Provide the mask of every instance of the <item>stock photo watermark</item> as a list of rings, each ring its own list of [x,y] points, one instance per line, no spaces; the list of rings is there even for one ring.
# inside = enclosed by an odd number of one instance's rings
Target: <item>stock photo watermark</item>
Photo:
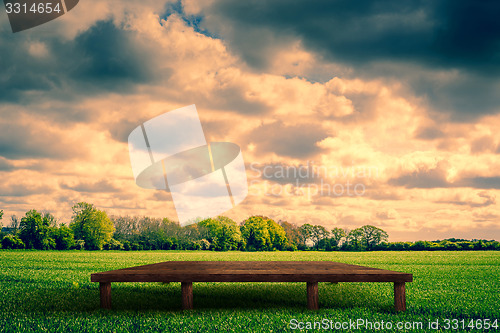
[[[344,196],[353,197],[363,196],[366,192],[366,184],[369,179],[373,179],[378,177],[380,172],[377,166],[360,165],[340,166],[332,166],[318,165],[313,161],[308,161],[304,164],[298,165],[270,164],[254,162],[249,165],[248,169],[250,172],[249,191],[249,195],[259,196],[263,195],[274,196],[306,196],[310,198],[317,196],[340,197]]]
[[[46,1],[38,0],[26,0],[22,1],[16,0],[4,0],[5,10],[8,16],[12,31],[14,33],[30,29],[49,22],[64,15],[75,7],[79,2],[79,0],[50,0]]]
[[[492,318],[465,319],[449,318],[429,320],[413,321],[396,321],[372,320],[365,318],[350,319],[341,321],[324,318],[314,321],[302,321],[294,318],[289,321],[289,328],[293,331],[311,330],[324,331],[363,331],[367,330],[382,331],[430,331],[443,330],[447,331],[468,330],[497,330],[499,327],[498,319]]]

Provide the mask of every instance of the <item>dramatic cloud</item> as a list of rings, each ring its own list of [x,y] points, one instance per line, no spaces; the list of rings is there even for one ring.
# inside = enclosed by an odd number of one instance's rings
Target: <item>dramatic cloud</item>
[[[250,134],[249,141],[253,143],[257,146],[257,150],[267,153],[273,152],[280,156],[296,158],[305,158],[313,156],[321,151],[321,148],[317,146],[317,143],[329,136],[318,124],[306,124],[295,126],[286,126],[280,122],[260,126]]]
[[[283,0],[270,2],[262,1],[237,2],[228,0],[217,0],[202,6],[190,5],[191,12],[206,15],[199,26],[215,32],[252,67],[268,70],[283,48],[290,48],[296,41],[326,61],[332,61],[354,69],[355,75],[366,77],[381,76],[407,81],[418,95],[427,97],[438,111],[455,113],[456,119],[470,118],[482,114],[498,113],[500,82],[497,77],[500,72],[500,24],[497,19],[500,4],[494,1],[473,3],[464,0],[416,1],[411,2],[366,0],[354,2],[345,0],[332,2],[327,5],[322,1]]]
[[[5,157],[14,159],[33,158],[43,158],[66,159],[83,154],[74,148],[76,142],[70,139],[66,140],[65,134],[62,130],[48,126],[46,123],[33,121],[26,123],[19,119],[15,126],[10,122],[2,122],[0,119],[0,155]]]
[[[110,193],[118,192],[120,190],[108,181],[106,180],[102,180],[94,183],[86,183],[84,182],[73,185],[69,185],[61,182],[60,187],[63,189],[68,189],[79,192]]]
[[[113,215],[123,214],[178,218],[169,192],[141,189],[134,183],[127,143],[129,133],[142,123],[165,112],[195,103],[208,142],[231,141],[241,146],[249,180],[249,197],[225,214],[239,221],[253,214],[263,214],[278,220],[352,229],[368,223],[386,229],[393,240],[411,240],[453,237],[476,238],[499,238],[500,150],[500,28],[497,17],[500,5],[492,1],[471,2],[450,0],[405,2],[391,1],[262,1],[241,2],[225,0],[201,1],[107,0],[90,5],[83,3],[56,21],[16,34],[11,33],[6,15],[0,15],[0,209],[19,216],[34,208],[53,212],[61,222],[69,223],[73,203],[87,200]],[[320,171],[314,176],[284,172],[310,165]]]
[[[3,157],[0,157],[0,171],[9,171],[14,170],[15,167],[14,164],[7,159]]]

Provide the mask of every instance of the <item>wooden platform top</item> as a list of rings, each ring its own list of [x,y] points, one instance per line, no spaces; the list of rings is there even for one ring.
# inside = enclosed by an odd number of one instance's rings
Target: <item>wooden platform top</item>
[[[412,282],[412,274],[328,261],[169,261],[165,262],[110,271],[91,274],[91,282]]]

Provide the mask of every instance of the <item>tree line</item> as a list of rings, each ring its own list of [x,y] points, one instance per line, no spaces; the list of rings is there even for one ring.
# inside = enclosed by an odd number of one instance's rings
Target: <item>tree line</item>
[[[293,251],[297,250],[342,251],[381,251],[464,250],[500,250],[500,243],[496,241],[479,240],[449,239],[441,241],[394,242],[388,242],[388,234],[383,230],[374,226],[367,225],[351,230],[336,228],[329,230],[320,225],[304,224],[300,226],[284,221],[276,221],[264,216],[252,216],[238,224],[233,220],[224,216],[206,219],[182,228],[178,222],[165,218],[158,218],[131,216],[108,216],[105,211],[98,210],[93,204],[82,202],[72,206],[73,215],[69,226],[59,223],[51,213],[30,210],[20,219],[13,215],[9,226],[0,235],[0,247],[6,249],[66,250],[72,249],[87,250],[203,250],[226,251],[232,250],[249,251]],[[0,210],[0,221],[4,212]]]

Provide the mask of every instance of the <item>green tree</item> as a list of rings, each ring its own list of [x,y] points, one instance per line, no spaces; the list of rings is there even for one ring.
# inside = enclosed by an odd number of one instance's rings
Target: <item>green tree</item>
[[[224,216],[219,216],[215,218],[209,218],[199,222],[198,225],[200,232],[200,237],[209,241],[212,249],[225,251],[228,250],[236,250],[242,242],[241,232],[236,222],[229,218]]]
[[[19,230],[20,226],[20,222],[19,218],[15,215],[11,215],[11,222],[9,226],[10,229],[13,234],[17,234]]]
[[[20,231],[19,236],[27,249],[38,249],[43,250],[55,248],[55,242],[51,235],[51,228],[55,221],[55,217],[48,213],[41,214],[35,210],[29,210],[21,220],[20,225]]]
[[[347,237],[348,243],[348,248],[357,251],[364,250],[363,233],[362,229],[361,228],[357,228],[357,229],[352,230],[348,233]]]
[[[303,225],[299,227],[300,242],[303,246],[307,247],[309,241],[312,241],[312,238],[314,226],[310,224],[303,224]]]
[[[287,222],[288,221],[280,221],[279,223],[282,227],[284,229],[287,240],[286,248],[289,250],[297,250],[297,246],[300,242],[300,238],[299,229],[295,224]]]
[[[316,249],[318,249],[318,245],[321,240],[328,238],[329,234],[329,232],[325,227],[318,225],[314,225],[311,231],[311,238],[313,242]]]
[[[417,241],[412,244],[411,249],[416,251],[420,251],[427,250],[432,247],[432,243],[427,241]]]
[[[73,247],[75,244],[73,231],[67,226],[63,224],[58,228],[54,228],[53,231],[53,237],[55,241],[55,248],[58,250],[67,250]]]
[[[266,223],[267,222],[269,234],[270,236],[271,246],[273,249],[280,250],[285,250],[287,241],[286,234],[282,226],[281,226],[273,220],[268,218],[267,219]]]
[[[332,229],[330,233],[331,236],[330,241],[331,248],[338,249],[342,241],[346,238],[347,234],[346,233],[343,229],[337,227],[333,229]]]
[[[254,216],[247,218],[243,223],[241,227],[241,233],[246,242],[246,249],[250,251],[261,251],[270,250],[271,244],[271,239],[269,233],[267,221],[261,216]]]
[[[150,250],[156,250],[163,249],[166,238],[161,228],[162,220],[158,218],[153,218],[144,216],[144,217],[138,219],[137,225],[138,229],[137,237],[133,237],[142,245],[143,249]]]
[[[123,244],[117,240],[113,239],[111,239],[108,243],[104,244],[103,249],[106,250],[123,250],[124,248]]]
[[[9,234],[5,236],[4,236],[1,243],[3,248],[6,249],[21,249],[25,248],[25,246],[22,240],[17,236],[15,235]]]
[[[115,229],[112,222],[104,211],[100,211],[92,204],[81,202],[76,204],[72,207],[73,213],[72,221],[70,227],[74,233],[75,239],[84,241],[86,250],[101,250],[104,244],[110,241],[113,235]]]
[[[360,228],[360,229],[362,233],[363,244],[366,248],[368,250],[372,250],[379,244],[383,241],[387,241],[388,237],[388,234],[383,230],[374,226],[369,225],[365,225]]]
[[[246,242],[246,249],[252,251],[263,251],[276,249],[277,250],[283,250],[288,240],[287,240],[285,232],[281,226],[271,219],[263,216],[253,216],[245,220],[240,228],[243,237]]]

